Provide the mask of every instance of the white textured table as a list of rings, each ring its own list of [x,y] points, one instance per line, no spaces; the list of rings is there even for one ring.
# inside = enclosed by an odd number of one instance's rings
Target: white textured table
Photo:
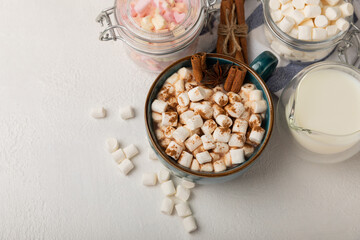
[[[124,50],[120,42],[101,43],[97,38],[99,28],[94,19],[101,9],[112,5],[112,1],[31,0],[33,1],[17,0],[10,1],[0,0],[0,225],[0,239],[182,239],[187,238],[220,239],[360,239],[360,154],[343,163],[334,165],[318,165],[296,159],[284,147],[276,131],[264,153],[251,170],[236,180],[225,184],[201,186],[194,190],[190,202],[200,229],[192,235],[185,234],[179,217],[160,215],[159,208],[162,195],[159,187],[149,188],[141,186],[141,173],[159,169],[160,163],[148,160],[143,119],[143,106],[146,93],[155,75],[143,73],[124,55]],[[137,168],[126,178],[119,172],[111,158],[104,150],[104,141],[110,135],[120,139],[123,146],[129,143],[134,143],[141,148],[141,154],[133,160]],[[126,122],[118,117],[118,107],[128,104],[135,106],[137,118]],[[108,119],[96,120],[89,117],[89,108],[101,103],[108,108]]]

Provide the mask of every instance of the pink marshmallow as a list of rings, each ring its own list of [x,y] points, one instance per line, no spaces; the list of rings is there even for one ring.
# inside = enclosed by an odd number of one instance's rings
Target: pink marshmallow
[[[164,12],[163,16],[167,22],[174,22],[175,20],[174,15],[172,11],[167,10],[167,11]]]
[[[187,14],[183,13],[174,12],[174,16],[176,23],[181,23],[185,18],[186,15]]]
[[[174,8],[172,9],[175,11],[180,12],[178,13],[182,13],[186,12],[187,8],[188,7],[184,4],[186,3],[176,3]]]
[[[134,7],[134,10],[139,14],[144,14],[148,9],[151,5],[151,0],[139,0]]]

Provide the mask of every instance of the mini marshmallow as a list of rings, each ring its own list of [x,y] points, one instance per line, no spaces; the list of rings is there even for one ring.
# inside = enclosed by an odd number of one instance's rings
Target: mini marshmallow
[[[200,167],[200,171],[207,172],[213,172],[214,168],[213,170],[213,164],[211,163],[204,163],[206,164],[201,164]]]
[[[125,161],[126,157],[124,151],[121,149],[119,149],[114,152],[112,154],[113,159],[118,163],[121,163],[124,159]]]
[[[214,132],[213,135],[214,140],[217,142],[222,142],[227,143],[229,141],[230,137],[231,130],[228,128],[221,127],[217,127]]]
[[[329,22],[329,21],[326,16],[322,15],[320,15],[316,17],[314,21],[315,25],[316,26],[320,28],[324,28],[324,27],[328,26]]]
[[[327,33],[326,29],[320,28],[313,28],[312,31],[312,39],[315,41],[319,41],[323,40],[327,38]]]
[[[190,195],[190,190],[186,188],[181,185],[178,185],[176,189],[176,192],[175,197],[185,202],[189,199]]]
[[[236,133],[240,133],[245,134],[247,130],[248,126],[248,121],[247,121],[243,119],[236,119],[233,126],[232,131],[232,132]]]
[[[315,27],[313,20],[314,19],[309,19],[305,21],[300,24],[299,26],[304,26]]]
[[[202,135],[201,138],[203,145],[203,146],[205,150],[209,150],[214,148],[216,147],[215,142],[212,136],[210,135]]]
[[[215,172],[220,172],[226,170],[226,166],[223,160],[217,160],[219,161],[215,161],[213,164],[213,167]]]
[[[194,110],[202,105],[201,103],[197,102],[191,102],[189,106],[190,109],[194,111]]]
[[[295,24],[295,22],[291,17],[285,16],[278,24],[279,27],[283,32],[288,33],[289,33]]]
[[[213,115],[215,118],[219,115],[222,114],[226,114],[226,111],[218,105],[217,104],[213,104],[212,106],[213,110]]]
[[[157,123],[162,121],[162,114],[156,113],[157,112],[152,112],[152,117],[153,121]]]
[[[147,11],[147,10],[150,6],[151,4],[151,0],[142,0],[144,1],[139,1],[135,4],[134,9],[138,14],[142,14]]]
[[[293,6],[291,2],[289,2],[285,4],[282,4],[281,8],[280,8],[283,14],[283,15],[288,16],[290,12],[292,12],[294,10]]]
[[[91,115],[92,117],[97,119],[106,117],[106,110],[102,107],[95,107],[97,108],[92,108],[91,111]]]
[[[126,156],[126,158],[130,159],[137,155],[139,152],[135,145],[133,144],[131,144],[129,145],[123,149],[124,153]]]
[[[293,37],[294,38],[298,38],[298,29],[297,28],[293,28],[290,32],[289,35]]]
[[[215,129],[216,129],[217,125],[214,120],[210,119],[211,120],[206,120],[202,127],[201,128],[202,132],[206,135],[211,135]]]
[[[215,161],[216,161],[220,159],[220,155],[216,153],[212,152],[210,154],[214,162]]]
[[[175,73],[171,75],[166,81],[166,83],[173,84],[174,84],[178,81],[180,77],[178,73]]]
[[[169,215],[171,215],[173,211],[174,205],[175,205],[173,200],[167,197],[165,198],[164,198],[161,205],[161,209],[160,209],[162,213]]]
[[[186,128],[181,126],[182,127],[178,127],[173,133],[172,136],[176,141],[180,142],[184,142],[190,135],[190,131]]]
[[[293,0],[292,3],[295,8],[299,10],[300,10],[304,9],[305,5],[305,1],[303,0]]]
[[[193,216],[189,216],[183,219],[183,225],[185,229],[188,233],[190,233],[196,230],[197,228],[196,222],[194,217]]]
[[[112,138],[108,138],[106,141],[106,148],[109,153],[112,153],[119,149],[119,144],[117,140],[118,139]]]
[[[160,146],[166,149],[170,143],[172,141],[170,139],[166,138],[160,141]]]
[[[164,111],[167,109],[168,105],[167,103],[161,100],[155,99],[152,104],[152,106],[151,104],[152,111],[160,113],[166,112]]]
[[[157,177],[155,173],[144,173],[142,176],[142,181],[143,185],[148,186],[155,186],[157,182]]]
[[[306,4],[313,5],[319,5],[320,4],[320,0],[304,0]]]
[[[188,109],[188,106],[182,107],[184,106],[177,105],[176,108],[176,112],[177,110],[178,114],[181,114],[187,111],[188,111],[189,107]]]
[[[271,16],[274,22],[276,22],[276,23],[281,21],[282,20],[284,16],[282,12],[280,11],[282,10],[276,10],[271,12]]]
[[[193,171],[199,171],[200,169],[200,165],[196,159],[193,159],[190,169]]]
[[[255,90],[256,88],[257,87],[253,84],[249,83],[245,83],[241,88],[240,94],[242,93],[246,95],[249,95],[251,91]]]
[[[186,217],[191,215],[192,213],[192,212],[189,206],[186,202],[184,202],[182,203],[177,204],[176,203],[175,208],[177,212],[178,216],[182,217]]]
[[[212,96],[214,93],[215,92],[211,89],[206,87],[203,87],[203,89],[205,93],[205,98],[203,99],[208,100],[210,100]]]
[[[265,130],[263,128],[259,127],[254,127],[251,132],[249,136],[249,140],[252,142],[257,143],[255,144],[260,144],[265,134]]]
[[[200,115],[195,115],[189,119],[186,120],[186,124],[187,126],[190,130],[194,130],[201,127],[203,125],[203,121]]]
[[[224,108],[226,111],[231,117],[238,118],[242,115],[245,110],[245,108],[243,104],[239,102],[235,102],[234,104],[228,105]]]
[[[184,93],[179,94],[177,98],[178,104],[181,106],[188,106],[190,102],[190,100],[187,92],[182,92]]]
[[[320,15],[321,13],[321,7],[317,5],[306,5],[304,9],[304,14],[306,18],[314,18]]]
[[[240,133],[233,133],[230,138],[228,145],[231,147],[243,147],[245,143],[246,139],[245,135]]]
[[[245,160],[244,154],[244,150],[242,149],[234,149],[230,150],[230,152],[231,160],[232,164],[239,164],[244,162]]]
[[[204,99],[206,95],[206,94],[202,87],[196,87],[192,89],[188,92],[189,97],[192,102],[196,102]]]
[[[250,113],[249,109],[243,113],[240,118],[240,119],[248,121],[250,117],[251,113]]]
[[[249,123],[250,128],[254,128],[256,126],[261,126],[262,121],[262,117],[258,114],[253,114],[250,116]]]
[[[189,110],[181,114],[180,115],[179,119],[180,123],[185,124],[186,124],[186,121],[194,116],[196,114],[193,111]]]
[[[263,94],[261,90],[254,90],[250,92],[249,96],[249,100],[252,101],[258,101],[263,99]]]
[[[326,28],[328,38],[329,37],[331,37],[337,34],[339,30],[338,29],[336,25],[331,25]]]
[[[159,140],[161,140],[165,138],[165,137],[164,133],[162,129],[156,129],[155,132],[156,138]]]
[[[212,151],[215,153],[224,154],[222,153],[227,153],[229,150],[229,145],[226,143],[221,142],[217,142],[216,144],[216,148]]]
[[[183,79],[179,79],[179,81],[178,79],[174,85],[175,89],[177,93],[184,92],[185,90],[185,86],[184,81]]]
[[[174,108],[178,106],[177,98],[174,96],[175,97],[171,97],[166,101],[170,107]]]
[[[193,159],[193,155],[185,151],[183,151],[180,156],[178,162],[181,165],[189,168],[191,165]]]
[[[227,94],[230,104],[234,104],[236,102],[241,102],[241,98],[240,95],[237,94],[233,92],[228,92]]]
[[[231,118],[225,115],[221,115],[223,114],[219,115],[216,118],[216,122],[222,127],[230,128],[228,127],[232,126],[233,122]]]
[[[231,167],[231,165],[232,165],[230,152],[229,152],[225,154],[223,158],[224,162],[226,166],[227,167]]]
[[[163,29],[166,25],[166,20],[159,14],[155,14],[151,21],[154,26],[155,30],[159,30]]]
[[[151,16],[146,16],[142,18],[140,22],[141,28],[145,29],[146,30],[150,31],[154,29],[154,26],[151,20]]]
[[[298,10],[294,10],[291,14],[290,17],[292,17],[295,21],[297,25],[304,21],[305,17],[302,11]]]
[[[167,155],[168,155],[176,160],[178,159],[183,150],[183,147],[176,143],[177,142],[171,141],[169,145],[168,146],[165,151]]]
[[[187,180],[183,178],[181,180],[181,184],[184,188],[191,189],[195,187],[195,183],[191,181]]]
[[[213,116],[213,107],[212,109],[211,105],[207,104],[200,104],[200,105],[195,107],[194,111],[199,114],[202,118],[207,119],[211,119]]]
[[[180,69],[179,68],[178,73],[180,77],[180,79],[187,80],[189,80],[191,76],[191,70],[190,70],[187,68],[184,67]]]
[[[346,31],[349,27],[350,25],[348,21],[343,18],[339,18],[336,22],[336,25],[340,31]]]
[[[247,144],[246,143],[242,149],[244,150],[245,157],[248,158],[252,155],[254,151],[254,147],[250,145]]]
[[[205,164],[203,163],[211,162],[212,158],[208,151],[204,151],[206,152],[203,152],[196,154],[196,158],[200,164]]]
[[[134,167],[133,163],[128,159],[126,159],[122,161],[118,166],[118,167],[123,174],[126,175],[131,171]]]
[[[328,19],[334,21],[332,20],[337,20],[341,15],[341,11],[339,7],[327,7],[325,11],[325,15]]]
[[[168,181],[162,183],[161,186],[162,191],[164,195],[169,196],[174,195],[176,191],[172,180],[168,180]]]
[[[149,159],[154,160],[158,160],[158,158],[156,154],[152,148],[148,148],[148,151]]]
[[[298,36],[300,40],[310,41],[312,38],[312,27],[308,26],[298,26]]]
[[[222,92],[220,91],[219,91],[215,93],[214,92],[213,99],[218,105],[223,107],[224,106],[228,103],[228,96]]]
[[[202,141],[200,137],[198,136],[200,135],[195,134],[193,135],[185,141],[185,145],[187,149],[191,152],[195,150],[197,148],[202,144]]]
[[[196,155],[196,154],[206,151],[203,146],[202,144],[201,146],[200,146],[193,151],[192,153],[195,157]]]
[[[171,138],[175,129],[174,127],[169,126],[164,128],[163,127],[163,131],[166,138]]]
[[[340,10],[342,14],[342,17],[347,17],[353,15],[354,11],[354,8],[352,4],[347,2],[345,2],[339,6]]]
[[[276,10],[280,8],[281,4],[280,4],[279,0],[270,0],[269,2],[269,6],[272,10]]]
[[[162,169],[158,171],[157,176],[157,180],[158,178],[159,183],[162,183],[169,180],[170,178],[170,174],[169,170],[168,170],[164,168],[162,168]]]
[[[162,115],[162,121],[161,125],[166,127],[167,126],[177,126],[178,119],[178,115],[177,112],[163,112]]]
[[[336,5],[336,3],[337,5],[340,0],[325,0],[327,3],[328,4],[332,6]]]

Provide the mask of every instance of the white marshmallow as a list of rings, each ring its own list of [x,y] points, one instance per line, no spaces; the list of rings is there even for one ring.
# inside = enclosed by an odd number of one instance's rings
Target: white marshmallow
[[[166,127],[169,126],[177,126],[178,118],[177,112],[163,112],[162,115],[162,121],[161,125]]]
[[[283,14],[283,15],[287,16],[288,14],[289,13],[294,10],[294,8],[291,2],[287,2],[287,3],[281,5],[281,8],[280,8]]]
[[[312,27],[308,26],[298,26],[298,36],[300,40],[310,41],[312,38]]]
[[[233,133],[230,138],[228,145],[231,147],[243,147],[245,143],[246,139],[245,135],[240,133]]]
[[[133,108],[131,106],[127,106],[120,109],[120,114],[121,118],[125,120],[130,119],[135,117],[135,114]]]
[[[188,106],[183,106],[177,105],[176,107],[176,111],[179,113],[177,114],[181,114],[187,111],[188,111],[189,107],[188,109]]]
[[[213,110],[213,115],[215,118],[219,115],[222,114],[226,114],[226,111],[218,105],[217,104],[213,104],[212,106]]]
[[[164,134],[166,138],[172,138],[172,135],[175,130],[175,128],[170,126],[166,127],[162,127],[163,131]]]
[[[155,30],[159,30],[163,29],[166,25],[166,20],[159,14],[155,14],[151,21],[154,26]]]
[[[263,99],[263,94],[261,90],[254,90],[250,92],[249,96],[249,100],[252,101],[258,101]]]
[[[302,11],[298,10],[294,10],[291,14],[290,17],[292,17],[296,23],[297,25],[304,21],[305,17]]]
[[[152,112],[152,117],[153,121],[157,123],[162,121],[162,114],[156,113],[158,112]]]
[[[195,187],[195,183],[191,181],[187,180],[183,178],[181,180],[181,184],[184,188],[191,189]]]
[[[161,140],[165,138],[165,137],[164,133],[162,129],[156,129],[155,132],[156,138],[159,140]]]
[[[168,146],[165,151],[167,155],[168,155],[176,160],[178,159],[183,150],[183,147],[176,143],[177,142],[171,141],[169,145]]]
[[[327,38],[327,33],[326,29],[320,28],[313,28],[312,33],[312,39],[315,41],[319,41],[323,40]]]
[[[147,16],[142,18],[140,23],[141,27],[142,28],[149,31],[153,30],[154,26],[152,22],[151,21],[151,16]]]
[[[305,5],[305,1],[303,0],[293,0],[292,3],[295,8],[299,10],[300,10],[304,9]]]
[[[193,158],[193,155],[185,151],[183,151],[179,158],[178,163],[183,166],[186,167],[190,168]]]
[[[332,6],[336,5],[336,3],[337,5],[340,0],[325,0],[327,3],[328,4]]]
[[[133,163],[128,159],[126,159],[122,161],[118,166],[118,167],[123,174],[126,175],[131,171],[134,167]]]
[[[242,149],[244,150],[245,157],[248,158],[252,155],[254,151],[254,147],[250,145],[247,144],[246,143]]]
[[[265,134],[265,130],[263,128],[259,127],[254,127],[256,128],[253,128],[249,136],[249,140],[252,142],[257,143],[255,144],[260,144]]]
[[[233,92],[228,92],[227,94],[230,104],[234,104],[236,102],[241,102],[241,98],[240,95],[237,94]]]
[[[228,103],[228,96],[222,92],[221,91],[217,91],[215,94],[214,92],[213,99],[218,105],[223,107],[224,106]]]
[[[152,186],[156,185],[157,181],[157,177],[155,173],[144,173],[142,176],[142,181],[143,185],[148,186]]]
[[[208,120],[206,120],[202,127],[201,128],[201,129],[205,135],[211,135],[215,129],[216,129],[217,125],[214,120],[210,119]]]
[[[339,7],[327,7],[325,11],[325,15],[328,19],[334,21],[332,20],[337,20],[341,15],[341,9],[340,11]]]
[[[192,102],[196,102],[204,99],[206,95],[206,94],[202,87],[196,87],[192,89],[188,92],[189,97]]]
[[[189,206],[186,202],[182,202],[182,203],[177,204],[176,203],[175,208],[177,212],[178,216],[182,217],[186,217],[191,215],[192,213],[192,212]]]
[[[171,141],[170,139],[166,138],[160,141],[160,146],[164,148],[167,148]]]
[[[178,81],[180,77],[178,73],[175,73],[171,75],[166,81],[166,83],[173,84],[173,85]]]
[[[240,118],[241,119],[248,121],[250,117],[250,113],[249,109],[243,113]]]
[[[315,18],[315,17],[320,15],[321,13],[321,7],[317,5],[306,5],[304,9],[304,14],[306,18]]]
[[[231,130],[228,128],[221,127],[217,127],[214,132],[213,135],[214,140],[217,142],[222,142],[227,143],[229,141],[230,137]]]
[[[102,107],[95,107],[97,108],[92,108],[91,111],[91,115],[92,117],[97,119],[106,117],[106,110]]]
[[[121,149],[119,149],[114,152],[112,154],[113,159],[118,163],[121,163],[124,159],[125,161],[126,157],[124,151]]]
[[[187,126],[190,130],[194,130],[201,127],[203,125],[203,121],[200,115],[194,115],[194,116],[186,120],[186,124]]]
[[[201,103],[197,102],[191,102],[189,108],[194,111],[195,109],[202,105]]]
[[[180,115],[179,119],[180,123],[185,124],[187,123],[185,122],[196,114],[193,111],[189,110],[181,114]]]
[[[178,104],[181,106],[188,106],[190,102],[190,100],[187,92],[182,92],[184,93],[179,94],[177,98]]]
[[[319,5],[320,4],[320,0],[304,0],[306,4],[313,5]]]
[[[230,152],[228,152],[224,155],[223,159],[224,163],[225,163],[226,167],[231,167],[231,165],[232,165]]]
[[[269,2],[269,6],[272,10],[276,10],[280,8],[281,4],[280,4],[279,0],[270,0]]]
[[[316,17],[314,21],[315,25],[316,26],[320,28],[324,28],[324,27],[328,26],[329,22],[329,21],[326,16],[322,15],[320,15]]]
[[[315,27],[313,20],[314,19],[309,19],[305,21],[300,24],[299,26],[304,26]],[[300,31],[299,28],[298,30]]]
[[[194,217],[193,216],[189,216],[183,219],[183,225],[185,229],[188,233],[190,233],[196,230],[197,228],[196,221]]]
[[[243,119],[236,119],[233,126],[232,131],[232,132],[236,133],[240,133],[245,134],[247,130],[248,126],[248,121],[247,121]]]
[[[245,160],[244,154],[244,150],[242,149],[234,149],[230,150],[230,152],[231,160],[232,164],[239,164],[244,162]]]
[[[289,35],[293,37],[294,38],[298,38],[298,29],[297,28],[293,28],[290,32]]]
[[[331,25],[326,28],[328,38],[329,37],[331,37],[336,35],[339,31],[339,30],[336,25]]]
[[[173,133],[172,136],[176,141],[180,142],[184,142],[190,135],[190,131],[186,128],[181,126],[182,127],[178,127]]]
[[[178,185],[176,189],[176,192],[175,197],[185,202],[189,199],[190,195],[190,190],[186,188],[181,185]]]
[[[243,95],[247,95],[247,97],[250,93],[252,91],[256,89],[256,86],[253,84],[249,83],[245,83],[241,88],[240,92],[240,96]]]
[[[213,172],[214,168],[213,170],[213,165],[210,161],[209,163],[201,164],[200,167],[200,171],[207,172]]]
[[[215,172],[220,172],[226,170],[226,166],[223,160],[217,160],[219,161],[215,161],[213,164],[213,167]]]
[[[189,80],[191,77],[191,70],[190,70],[187,68],[184,67],[180,69],[179,68],[178,73],[180,77],[180,79],[187,80]]]
[[[279,27],[283,32],[288,33],[289,33],[295,24],[295,22],[291,17],[285,16],[278,24]]]
[[[195,112],[199,114],[202,118],[207,119],[211,119],[213,115],[213,107],[212,109],[211,105],[207,104],[201,104],[197,106],[194,109]]]
[[[119,144],[117,140],[118,139],[112,138],[108,138],[106,141],[106,148],[109,153],[112,153],[119,149]]]
[[[255,113],[261,113],[266,111],[267,109],[267,102],[265,100],[262,100],[253,102],[252,101],[251,108],[254,114]]]
[[[195,134],[193,135],[185,141],[185,145],[187,149],[191,152],[195,150],[197,148],[202,144],[202,141],[200,137],[198,136],[200,135]]]
[[[174,85],[175,89],[177,93],[184,92],[185,90],[185,86],[184,81],[183,79],[179,79],[179,81],[178,79]]]
[[[203,152],[196,154],[196,158],[199,163],[202,164],[209,162],[211,162],[212,158],[208,151],[204,151],[206,152]]]
[[[214,162],[215,161],[216,161],[220,159],[220,155],[216,153],[212,152],[210,154]]]
[[[160,209],[162,213],[169,215],[171,215],[173,211],[174,205],[175,205],[173,200],[167,197],[165,198],[164,198],[161,205],[161,209]]]
[[[221,115],[223,114],[219,115],[216,118],[216,122],[222,127],[230,128],[228,127],[232,126],[233,122],[231,118],[225,115]]]
[[[354,11],[354,8],[352,4],[347,2],[344,3],[339,6],[339,7],[342,14],[342,17],[347,17],[353,15]]]
[[[124,153],[126,156],[126,158],[130,159],[137,155],[139,152],[135,145],[133,144],[131,144],[129,145],[123,149]]]
[[[210,135],[202,135],[201,138],[203,145],[203,146],[205,150],[209,150],[214,148],[216,147],[215,142],[212,136]]]
[[[166,112],[164,111],[167,109],[168,105],[167,103],[161,100],[155,99],[152,104],[152,106],[151,104],[152,111],[160,113]]]
[[[245,108],[243,104],[239,102],[235,102],[234,104],[230,104],[224,107],[225,110],[231,117],[238,118],[242,115],[245,110]]]
[[[262,117],[258,114],[252,114],[250,117],[249,122],[249,126],[252,128],[256,127],[254,126],[259,126],[260,128],[262,121]]]
[[[284,16],[282,12],[280,11],[282,10],[276,10],[271,12],[271,16],[274,22],[276,22],[276,23],[281,21],[282,20]]]
[[[152,148],[148,148],[148,151],[149,159],[154,160],[158,160],[158,158],[156,154]]]
[[[157,178],[160,184],[161,183],[162,183],[169,180],[170,178],[170,171],[166,169],[163,168],[159,170],[157,174]]]
[[[200,165],[196,159],[193,159],[190,169],[193,171],[199,171],[200,169]]]
[[[229,150],[229,145],[226,143],[221,142],[217,142],[216,144],[216,148],[212,151],[215,153],[220,153],[218,154],[227,153]]]
[[[340,31],[346,31],[349,27],[350,25],[348,21],[343,18],[339,18],[336,22],[336,25]]]
[[[169,196],[174,195],[176,191],[172,180],[168,180],[168,181],[162,183],[161,186],[162,191],[164,195]]]

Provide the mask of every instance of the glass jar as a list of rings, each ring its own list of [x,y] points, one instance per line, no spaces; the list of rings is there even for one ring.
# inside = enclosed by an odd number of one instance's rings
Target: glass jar
[[[297,117],[307,118],[306,114],[310,114],[311,110],[302,108],[298,106],[300,101],[304,101],[304,94],[297,96],[299,88],[303,80],[309,73],[313,73],[317,71],[335,70],[349,75],[355,79],[355,86],[360,86],[360,71],[354,67],[343,63],[335,62],[319,62],[305,68],[301,71],[290,81],[281,94],[277,107],[276,119],[278,128],[282,137],[291,149],[294,154],[302,159],[322,163],[331,163],[343,161],[351,157],[360,151],[360,129],[342,134],[333,134],[325,133],[316,129],[309,129],[305,127],[303,122],[297,120]],[[359,104],[359,99],[354,102],[348,102],[349,98],[345,101],[349,104],[343,108],[350,107],[353,118],[360,115],[360,110],[355,107],[357,102]],[[311,99],[306,95],[306,101],[311,101],[312,105],[317,106],[318,99]],[[342,98],[341,94],[347,95],[340,90],[338,96],[332,96],[336,99]],[[339,78],[339,84],[344,84],[344,79]],[[348,123],[344,117],[344,124]],[[320,91],[326,91],[323,87]],[[324,121],[330,121],[325,119]],[[323,79],[328,80],[328,78]]]
[[[270,45],[271,49],[283,58],[292,61],[304,62],[305,63],[309,62],[313,62],[321,60],[327,57],[335,48],[342,40],[346,36],[347,31],[341,31],[334,36],[330,38],[320,41],[306,41],[297,39],[282,31],[272,19],[269,4],[270,0],[262,0],[263,5],[264,23],[265,21],[264,27],[265,35]],[[352,16],[347,18],[352,23]]]
[[[160,32],[156,33],[142,29],[134,20],[131,15],[131,0],[116,0],[114,7],[102,11],[96,20],[103,25],[106,24],[106,29],[100,33],[100,40],[104,41],[113,40],[120,40],[126,43],[126,52],[133,61],[144,69],[153,72],[159,72],[176,60],[185,56],[195,53],[198,45],[198,36],[206,23],[210,13],[217,10],[215,7],[216,0],[185,0],[188,7],[188,11],[184,20],[176,27],[171,31]],[[113,20],[116,23],[113,25]]]

